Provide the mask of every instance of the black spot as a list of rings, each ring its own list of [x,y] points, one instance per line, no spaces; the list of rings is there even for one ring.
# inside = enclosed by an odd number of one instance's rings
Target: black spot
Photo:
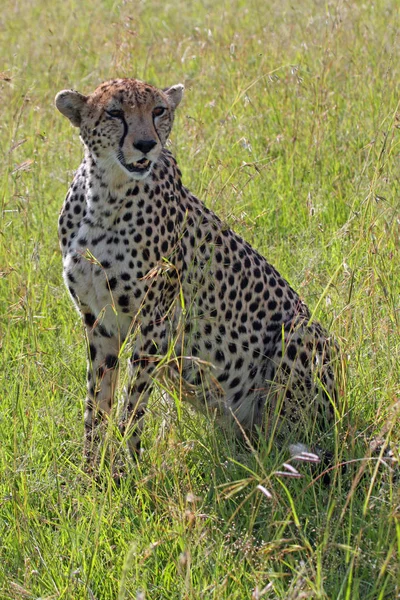
[[[105,239],[106,235],[104,232],[103,234],[102,234],[96,238],[93,238],[92,242],[93,246],[95,246],[103,240]]]
[[[215,353],[215,360],[218,362],[222,362],[226,359],[225,358],[224,354],[222,350],[218,349]]]
[[[241,378],[237,377],[233,379],[229,385],[229,388],[232,389],[236,387],[240,384],[240,379]]]
[[[100,332],[99,333],[102,337],[111,338],[112,336],[105,328],[104,326],[100,324],[97,328],[96,331]]]
[[[235,364],[235,368],[236,370],[240,370],[242,367],[244,363],[244,359],[241,357],[239,357],[236,362]]]
[[[227,381],[229,378],[229,373],[230,372],[226,371],[225,372],[218,376],[217,379],[220,383]]]
[[[282,321],[282,314],[280,312],[276,312],[278,313],[274,313],[271,317],[271,320],[274,321],[278,322]]]
[[[241,271],[241,263],[238,261],[236,261],[233,265],[233,271],[237,273]]]
[[[115,289],[117,285],[117,279],[115,277],[111,277],[113,278],[108,279],[107,283],[108,287],[111,291]]]
[[[90,357],[91,361],[94,361],[96,357],[97,353],[96,347],[92,344],[89,345],[89,349]]]
[[[125,307],[129,306],[129,296],[127,295],[121,295],[118,299],[118,303],[121,307]]]
[[[118,357],[114,355],[107,355],[105,359],[105,364],[108,369],[112,369],[116,367],[118,362]]]
[[[290,360],[295,360],[297,353],[297,349],[295,345],[291,343],[290,343],[287,348],[287,354]]]
[[[232,399],[232,403],[235,404],[237,404],[242,397],[243,395],[243,390],[241,390],[234,394],[234,395]]]
[[[250,371],[249,376],[251,379],[254,379],[256,376],[258,372],[258,368],[257,367],[253,367]]]
[[[309,363],[309,359],[308,355],[304,352],[303,351],[300,355],[300,359],[304,367],[308,367]]]
[[[96,320],[94,315],[90,313],[86,313],[85,315],[84,313],[84,318],[85,324],[91,327],[93,326]]]

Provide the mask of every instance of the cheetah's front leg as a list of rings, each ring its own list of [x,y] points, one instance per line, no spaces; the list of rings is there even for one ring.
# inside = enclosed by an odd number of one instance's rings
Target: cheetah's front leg
[[[118,371],[118,359],[120,347],[120,337],[111,334],[101,323],[97,323],[95,318],[89,309],[80,307],[86,328],[88,347],[87,382],[87,394],[84,419],[85,427],[85,456],[89,464],[95,464],[99,457],[99,447],[106,425],[107,417],[111,414]]]
[[[129,450],[133,458],[138,459],[140,455],[141,443],[141,435],[143,430],[145,414],[154,379],[154,373],[157,367],[160,357],[165,352],[164,341],[166,337],[166,330],[161,326],[157,332],[157,327],[154,327],[154,323],[147,325],[153,332],[151,337],[144,337],[137,341],[133,354],[129,362],[129,375],[128,384],[125,390],[124,410],[120,424],[120,430],[122,435],[126,436]]]

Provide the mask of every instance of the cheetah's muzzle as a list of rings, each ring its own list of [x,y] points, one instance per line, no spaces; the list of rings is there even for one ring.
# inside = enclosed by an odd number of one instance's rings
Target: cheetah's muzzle
[[[123,167],[131,173],[139,173],[143,174],[145,171],[149,170],[152,164],[150,160],[143,158],[136,162],[128,164],[124,161],[122,155],[118,154],[118,158]]]

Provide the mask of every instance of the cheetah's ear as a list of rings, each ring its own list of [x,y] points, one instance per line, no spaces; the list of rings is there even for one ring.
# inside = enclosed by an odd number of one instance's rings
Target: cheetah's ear
[[[164,93],[168,96],[169,102],[173,110],[177,109],[176,108],[179,104],[183,96],[184,86],[183,84],[177,84],[165,89],[164,88]]]
[[[87,97],[74,90],[62,90],[56,95],[55,102],[57,108],[62,114],[68,118],[75,127],[80,127],[81,123],[81,112],[87,101]]]

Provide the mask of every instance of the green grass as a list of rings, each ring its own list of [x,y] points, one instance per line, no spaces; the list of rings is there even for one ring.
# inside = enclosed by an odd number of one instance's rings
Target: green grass
[[[3,0],[1,15],[0,226],[1,379],[0,383],[0,597],[55,599],[305,599],[376,600],[399,598],[400,525],[398,481],[368,453],[368,438],[379,434],[399,456],[399,145],[400,15],[397,1],[351,2],[236,0],[110,2]],[[81,325],[62,284],[56,224],[65,191],[82,154],[77,134],[52,106],[58,90],[71,86],[87,94],[102,80],[116,76],[137,76],[161,87],[183,81],[187,91],[175,124],[171,143],[188,185],[277,267],[340,341],[348,371],[341,385],[344,414],[337,427],[337,460],[353,461],[345,473],[334,471],[331,487],[324,487],[304,465],[301,480],[274,476],[286,458],[277,450],[246,453],[212,423],[183,407],[168,405],[155,394],[145,430],[143,463],[116,489],[104,469],[101,486],[84,474],[82,458],[85,345]],[[263,485],[273,496],[269,499],[257,486]]]

